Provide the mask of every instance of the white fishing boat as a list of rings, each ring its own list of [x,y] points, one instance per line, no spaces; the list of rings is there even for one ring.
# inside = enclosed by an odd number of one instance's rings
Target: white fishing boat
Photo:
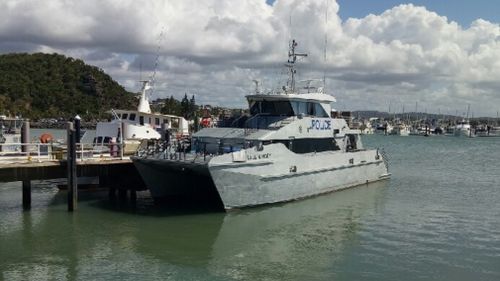
[[[226,209],[230,209],[295,200],[386,179],[390,176],[387,161],[382,152],[376,149],[365,149],[360,138],[360,131],[350,129],[344,118],[332,118],[332,103],[336,101],[334,97],[325,93],[323,87],[311,87],[309,83],[303,88],[296,87],[294,65],[298,56],[307,56],[295,53],[296,41],[291,41],[288,64],[289,74],[288,84],[277,91],[273,91],[266,94],[258,93],[247,96],[250,114],[239,128],[206,128],[194,134],[192,138],[192,153],[179,153],[182,149],[173,150],[168,148],[153,154],[134,157],[132,159],[152,195],[156,199],[184,196],[191,199],[201,195],[204,200],[212,199]]]
[[[151,110],[148,98],[147,92],[150,88],[149,81],[142,81],[142,87],[139,103],[136,110],[112,110],[113,119],[109,122],[101,122],[97,123],[96,132],[96,136],[94,140],[94,148],[108,150],[111,145],[116,144],[122,141],[124,145],[124,150],[125,154],[133,154],[137,149],[141,141],[145,139],[158,139],[162,138],[162,130],[168,130],[170,133],[180,137],[189,136],[189,126],[187,120],[179,116],[154,113]]]

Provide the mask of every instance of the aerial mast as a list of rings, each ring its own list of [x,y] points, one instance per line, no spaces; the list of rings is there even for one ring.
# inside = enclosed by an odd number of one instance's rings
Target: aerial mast
[[[298,45],[296,41],[292,40],[290,44],[288,55],[289,59],[287,64],[285,64],[289,69],[289,75],[288,88],[290,92],[295,92],[295,78],[296,70],[294,69],[294,65],[297,59],[297,57],[305,57],[308,55],[306,54],[296,53],[294,48]]]

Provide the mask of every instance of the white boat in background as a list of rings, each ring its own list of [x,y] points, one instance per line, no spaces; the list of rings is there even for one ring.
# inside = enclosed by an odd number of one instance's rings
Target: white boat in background
[[[394,126],[391,132],[391,135],[408,136],[410,135],[411,127],[403,123],[399,123]]]
[[[162,129],[168,130],[171,135],[175,135],[179,137],[184,137],[189,135],[189,126],[188,121],[184,118],[179,116],[154,113],[151,111],[149,101],[147,96],[147,92],[150,88],[149,81],[140,81],[143,83],[139,103],[137,110],[112,110],[113,119],[109,122],[98,122],[96,128],[96,136],[94,140],[94,147],[99,150],[99,148],[106,150],[110,144],[115,144],[123,141],[125,154],[133,154],[137,149],[141,141],[145,139],[158,139],[162,138]]]
[[[390,123],[386,122],[379,124],[375,127],[374,133],[377,134],[384,135],[388,135],[392,134],[394,128]]]
[[[21,143],[21,131],[23,124],[24,119],[17,117],[8,117],[5,115],[0,115],[0,152],[20,152],[21,150],[19,143]]]
[[[154,198],[158,200],[179,197],[194,200],[198,197],[203,203],[212,198],[222,208],[229,209],[295,200],[364,184],[389,178],[388,163],[382,152],[376,149],[365,149],[362,144],[359,130],[350,129],[345,119],[334,116],[331,104],[336,101],[334,97],[325,93],[322,87],[296,87],[294,66],[297,56],[307,56],[295,53],[296,42],[292,40],[288,54],[289,79],[287,85],[278,90],[266,94],[258,92],[247,96],[250,115],[246,117],[243,127],[221,128],[205,128],[194,134],[192,140],[192,153],[183,153],[183,149],[171,151],[168,147],[151,154],[147,151],[142,155],[131,158]]]
[[[475,137],[475,135],[469,122],[465,120],[462,120],[455,125],[450,128],[449,128],[448,132],[453,134],[454,136],[461,137]]]

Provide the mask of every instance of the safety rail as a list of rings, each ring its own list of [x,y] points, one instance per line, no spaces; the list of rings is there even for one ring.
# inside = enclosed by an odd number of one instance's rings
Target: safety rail
[[[171,141],[167,142],[163,140],[144,140],[137,151],[136,155],[140,157],[149,157],[153,156],[157,157],[161,157],[165,159],[176,159],[181,160],[182,158],[186,159],[186,154],[190,149],[190,144],[185,141]]]
[[[40,162],[47,161],[62,160],[67,159],[67,149],[66,145],[51,143],[0,143],[0,161],[26,159],[30,161],[36,161]],[[97,146],[92,143],[76,143],[76,151],[77,161],[81,161],[98,158],[123,159],[123,153],[121,153],[124,144],[120,143],[105,144],[101,146]]]

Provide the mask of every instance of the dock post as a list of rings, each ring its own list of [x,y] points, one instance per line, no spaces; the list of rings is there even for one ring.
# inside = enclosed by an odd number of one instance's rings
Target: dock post
[[[25,121],[24,120],[23,125],[21,132],[21,152],[26,153],[27,153],[27,156],[29,156],[29,148],[27,144],[30,143],[30,123],[29,121]]]
[[[24,210],[28,210],[31,209],[31,181],[29,180],[23,180],[22,183],[22,192],[23,208]]]
[[[74,119],[74,123],[76,136],[76,143],[80,143],[81,137],[81,117],[78,115],[76,115]]]
[[[68,211],[74,211],[77,207],[77,186],[76,163],[76,133],[73,126],[73,122],[67,122],[67,163],[68,193]]]

